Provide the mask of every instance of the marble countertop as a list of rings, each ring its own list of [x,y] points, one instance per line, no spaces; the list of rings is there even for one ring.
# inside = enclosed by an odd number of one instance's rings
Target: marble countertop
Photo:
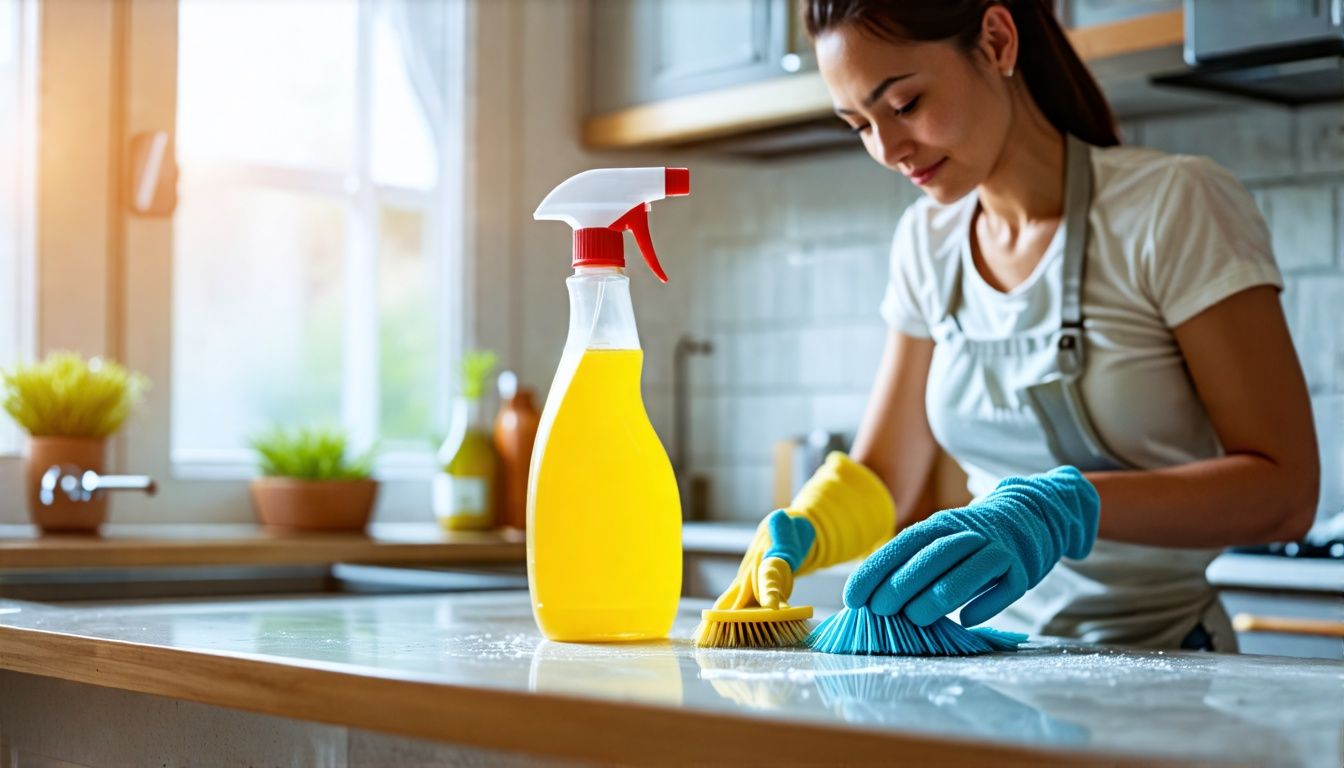
[[[874,759],[878,756],[1024,763],[1204,761],[1336,766],[1344,762],[1344,663],[1269,657],[1110,649],[1043,640],[1018,653],[961,659],[832,656],[797,650],[696,650],[689,641],[702,603],[686,601],[669,641],[610,645],[557,644],[542,639],[533,624],[526,592],[486,594],[338,597],[53,605],[0,601],[0,668],[295,717],[391,731],[407,735],[584,759],[626,761]]]

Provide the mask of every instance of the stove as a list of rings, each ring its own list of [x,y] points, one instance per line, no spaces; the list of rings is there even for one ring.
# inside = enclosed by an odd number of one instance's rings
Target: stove
[[[1229,551],[1234,553],[1310,559],[1327,559],[1344,560],[1344,539],[1316,540],[1305,539],[1300,541],[1284,542],[1254,546],[1229,548]]]
[[[1241,554],[1264,555],[1294,558],[1344,560],[1344,511],[1318,522],[1303,540],[1261,545],[1229,548],[1229,552]]]

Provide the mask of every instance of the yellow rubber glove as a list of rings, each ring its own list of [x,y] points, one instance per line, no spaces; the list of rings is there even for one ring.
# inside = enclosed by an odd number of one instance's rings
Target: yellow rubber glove
[[[890,539],[895,529],[896,513],[894,503],[882,480],[869,469],[840,452],[832,452],[799,492],[785,512],[791,517],[805,519],[815,530],[815,540],[796,573],[781,557],[764,558],[772,543],[767,520],[762,520],[734,581],[715,603],[715,609],[739,609],[758,605],[769,608],[786,607],[792,588],[793,577],[866,556]]]

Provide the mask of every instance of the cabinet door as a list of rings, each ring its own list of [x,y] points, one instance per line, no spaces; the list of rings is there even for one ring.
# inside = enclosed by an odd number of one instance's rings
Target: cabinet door
[[[1057,11],[1062,21],[1070,28],[1083,27],[1131,19],[1150,14],[1168,11],[1179,10],[1182,6],[1181,0],[1056,0]]]
[[[791,47],[788,0],[596,0],[592,5],[591,111],[598,114],[626,107],[731,86],[786,74],[780,62]]]

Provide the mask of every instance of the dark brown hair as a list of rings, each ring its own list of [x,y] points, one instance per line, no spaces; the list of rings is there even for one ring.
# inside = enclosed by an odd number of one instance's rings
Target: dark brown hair
[[[1055,128],[1096,146],[1112,146],[1120,143],[1111,109],[1098,85],[1073,48],[1054,15],[1049,0],[806,0],[802,9],[804,25],[810,37],[851,23],[882,39],[893,41],[952,41],[964,51],[973,51],[978,44],[984,12],[993,5],[1001,5],[1008,9],[1019,32],[1018,68],[1038,108]]]

